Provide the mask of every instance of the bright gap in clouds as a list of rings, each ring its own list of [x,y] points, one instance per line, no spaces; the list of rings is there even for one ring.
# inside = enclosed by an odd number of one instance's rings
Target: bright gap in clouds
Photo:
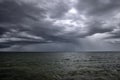
[[[60,24],[62,28],[63,26],[65,33],[70,33],[77,30],[78,29],[80,29],[80,32],[84,32],[82,31],[85,26],[85,22],[87,19],[84,15],[80,14],[79,13],[74,7],[75,6],[71,6],[71,7],[68,11],[68,13],[67,11],[62,19],[56,19],[56,22],[55,20],[54,25],[56,25],[60,26]],[[76,20],[76,18],[78,19],[80,20]]]
[[[68,13],[73,14],[77,14],[78,13],[76,9],[75,8],[71,8]]]

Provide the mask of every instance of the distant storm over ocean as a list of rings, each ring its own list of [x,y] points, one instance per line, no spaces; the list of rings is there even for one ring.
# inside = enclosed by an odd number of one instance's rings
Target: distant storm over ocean
[[[0,0],[0,51],[119,51],[120,49],[120,0]]]

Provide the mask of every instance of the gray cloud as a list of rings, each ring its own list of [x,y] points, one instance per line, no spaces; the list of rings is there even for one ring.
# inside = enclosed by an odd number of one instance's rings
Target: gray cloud
[[[103,26],[105,24],[97,21],[94,21],[90,23],[89,24],[87,27],[88,31],[86,35],[86,36],[90,36],[95,34],[98,33],[103,33],[110,32],[114,30],[115,29],[111,27],[107,27]]]
[[[108,15],[115,12],[115,11],[119,11],[120,5],[120,1],[118,0],[78,0],[77,9],[81,12],[83,12],[89,15],[89,14],[94,16],[95,15],[106,15],[107,14]]]
[[[118,30],[115,30],[109,33],[111,35],[105,38],[107,39],[119,39],[120,37],[120,29],[116,29]]]
[[[51,11],[48,11],[52,19],[53,18],[59,18],[63,17],[66,12],[70,9],[69,4],[65,3],[64,0],[59,1],[54,7],[51,7],[53,8],[49,10]]]
[[[102,39],[105,40],[103,39],[108,40],[110,39],[110,41],[117,38],[120,38],[119,31],[118,26],[119,28],[119,19],[120,17],[118,16],[117,16],[120,12],[120,1],[118,0],[78,0],[78,3],[75,5],[77,10],[78,10],[79,14],[82,14],[86,16],[87,18],[88,16],[88,23],[86,23],[87,27],[86,28],[87,31],[84,35],[83,33],[83,37],[90,36],[94,35],[98,33],[105,34],[106,36],[106,37]],[[118,17],[115,17],[116,16]]]
[[[105,34],[106,36],[105,37],[107,38],[102,38],[101,44],[104,40],[104,39],[108,40],[108,37],[113,39],[120,38],[118,26],[119,22],[114,15],[118,15],[120,6],[120,1],[118,0],[78,0],[78,3],[71,3],[70,0],[69,1],[63,0],[21,0],[0,0],[0,44],[1,44],[0,48],[3,48],[15,46],[32,44],[29,48],[29,49],[25,47],[24,49],[28,50],[31,48],[36,47],[33,44],[38,44],[37,47],[39,46],[40,50],[53,50],[53,48],[57,51],[62,50],[60,51],[65,50],[64,48],[68,47],[67,51],[71,49],[75,51],[78,46],[83,49],[79,49],[81,50],[87,50],[83,48],[91,49],[98,49],[97,50],[101,47],[96,48],[93,46],[97,44],[95,43],[90,44],[90,41],[85,39],[89,38],[87,37],[91,37],[97,34]],[[94,48],[89,48],[91,44],[93,47]],[[115,20],[113,24],[112,19]],[[15,48],[12,48],[17,50],[16,46]],[[89,44],[87,46],[86,42],[87,43]],[[50,48],[50,47],[54,47],[52,48]],[[113,31],[116,30],[118,31]],[[110,48],[105,48],[108,49]]]
[[[0,36],[4,34],[4,33],[8,31],[9,30],[3,27],[0,27]]]
[[[5,41],[1,42],[0,43],[1,43],[1,47],[4,46],[2,47],[7,47],[8,45],[8,47],[15,44],[18,44],[18,41],[17,40],[13,40],[12,42],[11,38],[19,37],[18,34],[19,36],[20,32],[29,31],[29,29],[26,29],[26,27],[22,25],[26,25],[24,23],[26,22],[27,24],[27,19],[31,21],[37,21],[38,19],[36,15],[39,15],[39,17],[43,18],[44,11],[41,9],[36,8],[36,7],[29,4],[23,3],[18,2],[20,3],[17,2],[19,1],[11,0],[5,0],[1,2],[0,3],[0,31],[1,29],[0,34],[1,40],[4,39],[7,41],[3,42]],[[20,44],[27,42],[25,43],[32,43],[33,40],[33,42],[33,43],[38,42],[40,41],[34,41],[34,39],[34,38],[31,39],[33,39],[31,42],[29,40],[29,39],[25,41],[22,39],[27,38],[29,37],[27,36],[25,37],[21,37],[19,41],[20,42],[22,43]]]
[[[18,4],[17,1],[13,0],[12,1],[10,0],[6,0],[0,3],[0,13],[1,11],[0,16],[0,23],[16,23],[14,24],[22,22],[26,19],[24,18],[34,19],[35,20],[36,19],[36,15],[39,14],[39,16],[43,17],[42,16],[42,12],[44,15],[44,11],[35,7],[30,5],[31,4],[26,4],[24,3]]]
[[[6,41],[1,42],[1,47],[8,47],[16,44],[19,45],[23,43],[32,43],[33,40],[33,43],[39,42],[40,43],[49,43],[49,41],[62,42],[68,42],[73,40],[71,40],[61,36],[57,36],[56,34],[60,32],[63,29],[58,26],[52,25],[54,24],[50,21],[44,21],[45,17],[50,14],[50,17],[57,18],[63,15],[69,9],[65,7],[65,3],[59,1],[58,4],[61,4],[51,7],[45,8],[41,6],[42,7],[39,7],[33,4],[27,3],[21,1],[11,0],[5,0],[0,3],[0,11],[3,13],[0,13],[0,18],[1,30],[2,30],[0,34],[2,36],[0,37],[6,40]],[[19,42],[21,43],[19,44],[17,40],[11,40],[11,38],[20,38]],[[25,36],[20,34],[24,32],[30,35],[27,35]],[[41,38],[45,41],[41,41],[41,39],[37,39],[37,40],[33,37]],[[23,40],[26,39],[26,41]],[[48,9],[50,8],[50,10]],[[30,42],[29,40],[30,38]],[[61,10],[58,10],[59,9]]]

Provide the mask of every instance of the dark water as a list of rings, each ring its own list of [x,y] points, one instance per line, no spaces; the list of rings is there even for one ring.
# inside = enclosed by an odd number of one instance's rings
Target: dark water
[[[0,80],[120,80],[120,53],[118,52],[100,52],[88,53],[70,52],[72,53],[67,52],[65,53],[1,53],[0,56]]]

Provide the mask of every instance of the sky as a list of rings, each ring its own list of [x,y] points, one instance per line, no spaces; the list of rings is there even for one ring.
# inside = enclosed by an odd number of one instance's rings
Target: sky
[[[0,51],[47,51],[45,52],[54,51],[120,51],[120,0],[0,0]]]

